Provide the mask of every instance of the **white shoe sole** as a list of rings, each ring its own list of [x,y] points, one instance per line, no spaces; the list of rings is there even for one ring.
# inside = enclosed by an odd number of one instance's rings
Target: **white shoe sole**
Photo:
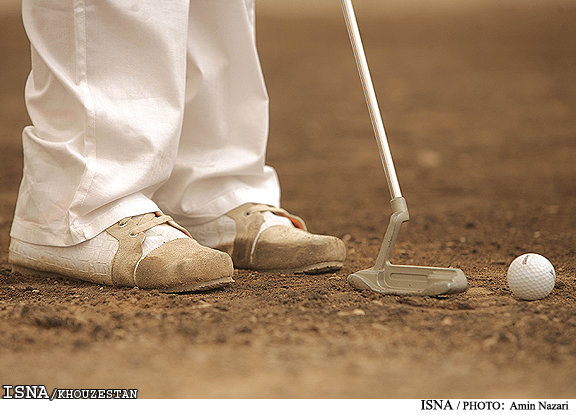
[[[235,282],[232,277],[224,277],[209,281],[201,282],[203,283],[192,284],[176,288],[168,289],[158,289],[158,291],[166,293],[174,293],[197,292],[206,291],[223,287]],[[71,277],[56,273],[37,270],[17,265],[12,265],[12,272],[27,276],[34,277],[38,276],[43,277],[63,279],[73,280],[77,281],[88,282],[78,278]],[[103,286],[106,284],[97,284]]]

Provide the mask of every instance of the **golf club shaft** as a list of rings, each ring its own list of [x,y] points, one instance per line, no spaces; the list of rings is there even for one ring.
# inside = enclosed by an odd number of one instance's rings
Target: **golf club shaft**
[[[380,154],[381,159],[385,172],[391,196],[394,199],[402,196],[394,165],[375,93],[358,26],[355,14],[351,0],[341,0],[341,4],[345,20],[362,84],[366,101],[369,111]]]

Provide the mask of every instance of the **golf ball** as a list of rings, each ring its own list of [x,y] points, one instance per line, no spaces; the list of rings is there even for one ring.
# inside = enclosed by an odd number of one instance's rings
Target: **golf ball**
[[[527,253],[518,257],[510,264],[507,274],[507,278],[509,286],[514,295],[523,300],[536,300],[544,298],[551,292],[554,287],[556,278],[554,267],[544,256],[533,253]]]

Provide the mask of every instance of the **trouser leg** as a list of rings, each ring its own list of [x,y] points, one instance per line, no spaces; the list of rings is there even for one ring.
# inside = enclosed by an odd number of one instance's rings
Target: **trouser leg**
[[[94,236],[121,218],[155,210],[158,206],[149,199],[153,193],[171,174],[181,133],[186,79],[186,46],[188,35],[188,0],[172,0],[168,2],[151,0],[23,0],[23,20],[32,47],[32,68],[26,87],[26,103],[33,124],[23,131],[24,171],[11,234],[16,238],[32,243],[63,246],[76,244]]]
[[[184,121],[178,154],[171,177],[155,194],[153,198],[165,212],[184,222],[191,224],[209,221],[246,202],[253,202],[278,205],[280,196],[278,181],[274,170],[264,164],[268,132],[268,98],[256,48],[254,29],[254,0],[231,0],[209,1],[190,0],[187,54],[187,76]]]

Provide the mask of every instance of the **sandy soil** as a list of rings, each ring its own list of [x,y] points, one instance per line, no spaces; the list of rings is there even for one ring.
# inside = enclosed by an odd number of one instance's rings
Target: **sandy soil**
[[[43,384],[49,387],[135,387],[146,397],[576,397],[575,243],[576,207],[576,54],[576,6],[530,4],[468,11],[372,17],[370,13],[358,12],[402,187],[413,217],[402,232],[394,258],[397,263],[461,267],[469,277],[470,290],[457,296],[434,298],[395,297],[356,291],[345,282],[349,273],[372,266],[390,215],[388,194],[345,30],[340,16],[321,18],[262,17],[258,23],[262,59],[272,101],[269,161],[280,172],[284,207],[306,218],[312,231],[338,235],[347,242],[349,257],[342,271],[329,275],[299,276],[238,271],[234,287],[198,295],[169,295],[135,289],[118,289],[59,279],[27,278],[11,273],[6,262],[9,230],[21,171],[20,131],[28,122],[21,94],[29,64],[28,46],[17,13],[0,17],[0,143],[0,379],[3,384]],[[505,273],[509,262],[519,254],[532,251],[544,254],[555,264],[558,276],[554,292],[544,300],[533,302],[517,301],[506,286]]]

